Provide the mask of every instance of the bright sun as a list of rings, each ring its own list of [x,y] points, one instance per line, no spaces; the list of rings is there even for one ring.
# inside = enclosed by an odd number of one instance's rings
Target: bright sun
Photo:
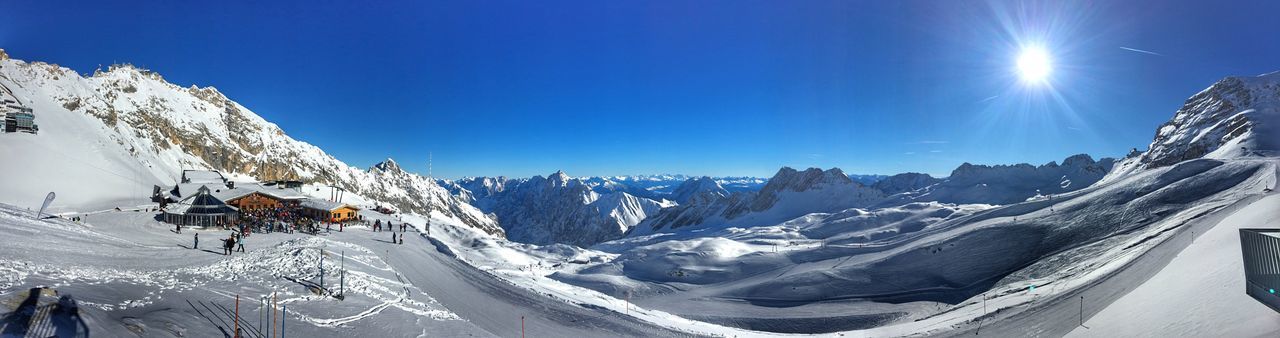
[[[1029,83],[1040,83],[1046,81],[1052,70],[1052,63],[1049,54],[1043,48],[1035,47],[1029,47],[1022,50],[1017,60],[1017,69],[1022,80]]]

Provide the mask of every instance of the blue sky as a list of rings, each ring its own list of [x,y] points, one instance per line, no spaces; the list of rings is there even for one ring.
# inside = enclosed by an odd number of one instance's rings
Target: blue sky
[[[988,164],[1043,163],[1077,153],[1118,157],[1133,147],[1146,148],[1159,124],[1169,119],[1186,98],[1226,75],[1253,75],[1280,70],[1280,28],[1271,16],[1280,12],[1280,1],[1049,2],[909,1],[523,1],[378,2],[290,1],[251,2],[127,1],[103,2],[6,0],[0,3],[0,46],[16,58],[53,62],[84,72],[118,61],[156,70],[178,85],[214,86],[299,139],[318,145],[341,160],[362,168],[390,156],[409,169],[425,172],[428,152],[433,152],[437,177],[491,175],[530,176],[562,169],[574,176],[662,173],[769,176],[780,167],[839,167],[851,173],[925,172],[944,176],[962,162]],[[1013,63],[1024,45],[1044,46],[1055,66],[1046,84],[1021,83]]]

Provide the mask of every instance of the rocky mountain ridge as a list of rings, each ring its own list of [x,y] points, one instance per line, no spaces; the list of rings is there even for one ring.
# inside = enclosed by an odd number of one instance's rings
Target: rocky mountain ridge
[[[41,62],[29,62],[6,58],[0,62],[0,80],[40,108],[39,117],[75,119],[76,114],[90,119],[74,123],[88,126],[81,133],[116,145],[126,150],[136,163],[129,165],[147,173],[129,180],[164,185],[175,183],[182,169],[209,169],[221,171],[232,177],[251,178],[264,181],[284,179],[335,186],[407,211],[425,213],[433,210],[494,234],[501,234],[492,219],[463,201],[448,194],[432,181],[396,170],[362,170],[346,164],[313,145],[291,138],[281,129],[212,87],[182,87],[168,82],[158,73],[130,65],[115,65],[85,77],[68,68]],[[43,129],[69,127],[42,123]]]

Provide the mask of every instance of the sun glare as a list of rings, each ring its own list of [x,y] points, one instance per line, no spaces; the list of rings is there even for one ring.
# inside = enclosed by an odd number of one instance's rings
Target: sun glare
[[[1017,59],[1017,68],[1019,75],[1024,82],[1031,83],[1041,83],[1046,81],[1052,71],[1052,61],[1047,51],[1042,48],[1036,47],[1030,47],[1022,50]]]

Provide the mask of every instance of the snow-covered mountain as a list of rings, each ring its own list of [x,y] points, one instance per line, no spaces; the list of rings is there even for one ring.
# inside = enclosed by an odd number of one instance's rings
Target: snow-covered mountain
[[[730,193],[725,189],[714,179],[709,177],[704,176],[689,179],[682,183],[671,193],[671,199],[680,204],[686,204],[695,200],[705,202],[725,197]]]
[[[886,179],[890,177],[889,175],[869,174],[849,174],[850,179],[858,183],[863,185],[870,186],[875,184],[882,180]]]
[[[371,179],[356,181],[361,184],[370,184],[366,186],[358,186],[361,194],[371,194],[374,199],[381,201],[401,201],[398,205],[407,205],[416,212],[422,213],[421,210],[428,210],[443,214],[494,235],[501,235],[503,231],[492,216],[488,215],[452,194],[445,188],[423,176],[405,171],[393,160],[389,158],[373,166],[366,171]]]
[[[455,195],[468,197],[470,202],[481,210],[495,214],[499,223],[511,240],[524,243],[539,244],[560,243],[585,246],[620,237],[631,227],[663,208],[675,204],[667,201],[658,201],[629,194],[624,187],[616,191],[602,189],[603,193],[597,191],[602,183],[612,181],[595,179],[593,184],[584,179],[571,177],[563,172],[557,172],[546,177],[536,176],[526,179],[493,178],[489,177],[468,178],[452,182]]]
[[[494,234],[501,233],[494,220],[429,180],[402,171],[392,164],[366,171],[345,164],[315,146],[289,137],[283,130],[211,87],[182,87],[168,82],[155,72],[128,65],[117,65],[85,77],[68,68],[41,62],[25,62],[0,54],[0,84],[36,112],[41,134],[7,135],[2,146],[6,154],[27,160],[0,163],[10,182],[40,182],[10,185],[0,202],[28,205],[50,190],[60,193],[57,206],[67,208],[103,206],[119,201],[146,199],[152,186],[174,184],[183,169],[216,169],[234,178],[263,180],[292,179],[338,187],[403,210],[424,213],[432,210]]]
[[[977,165],[965,163],[956,168],[949,177],[939,182],[903,192],[881,203],[884,207],[916,201],[934,201],[965,204],[977,203],[986,204],[1008,204],[1020,202],[1036,196],[1065,193],[1086,187],[1102,179],[1112,168],[1114,160],[1108,157],[1097,161],[1085,153],[1067,157],[1062,164],[1051,162],[1038,166],[1033,166],[1025,163],[1012,165]],[[912,188],[911,183],[918,185],[930,182],[931,178],[909,175],[885,182],[880,188],[891,190],[885,193],[892,193],[893,188]],[[919,182],[898,182],[914,179]]]
[[[868,205],[884,198],[884,194],[878,190],[854,182],[838,168],[823,170],[814,167],[801,172],[784,166],[757,192],[738,192],[712,199],[694,199],[689,203],[665,209],[635,227],[628,235],[641,235],[674,230],[695,225],[699,227],[776,224],[804,214],[818,212],[830,212]]]
[[[680,174],[664,174],[662,175],[605,176],[583,178],[585,182],[598,192],[603,193],[624,191],[636,196],[654,199],[678,200],[673,196],[680,185],[691,179],[698,178]],[[709,177],[728,192],[738,192],[757,191],[767,182],[767,178],[749,177],[744,176],[738,177],[728,176],[724,177]],[[853,175],[857,176],[875,176],[873,175]]]
[[[1136,170],[1162,167],[1190,159],[1203,157],[1214,158],[1226,158],[1244,156],[1274,156],[1280,147],[1280,71],[1253,77],[1232,76],[1223,79],[1189,98],[1170,120],[1159,127],[1146,152],[1132,151],[1109,176],[1122,176]]]
[[[903,173],[887,177],[874,183],[872,187],[876,188],[889,195],[919,190],[933,185],[942,181],[942,180],[923,173]]]

